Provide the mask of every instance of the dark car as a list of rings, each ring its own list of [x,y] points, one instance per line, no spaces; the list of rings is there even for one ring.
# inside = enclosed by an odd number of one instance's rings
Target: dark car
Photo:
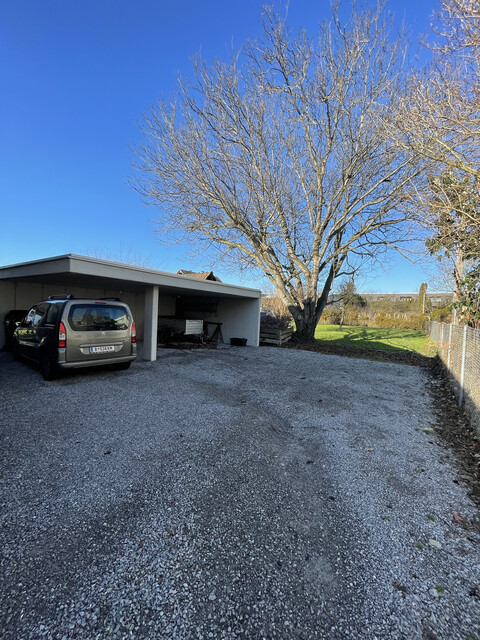
[[[16,328],[13,335],[12,349],[15,357],[23,357],[40,364],[44,378],[48,380],[55,378],[62,369],[108,365],[113,365],[119,369],[127,369],[136,357],[136,334],[135,323],[128,305],[116,299],[77,299],[70,295],[53,296],[33,306]]]

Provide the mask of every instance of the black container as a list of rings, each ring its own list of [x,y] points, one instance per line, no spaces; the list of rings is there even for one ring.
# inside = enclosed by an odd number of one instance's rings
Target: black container
[[[247,339],[243,338],[230,338],[230,342],[231,346],[246,346],[247,343]]]

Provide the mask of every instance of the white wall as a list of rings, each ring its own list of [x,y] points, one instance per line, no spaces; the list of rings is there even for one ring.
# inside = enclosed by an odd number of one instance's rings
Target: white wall
[[[259,346],[260,299],[245,299],[223,298],[219,300],[218,311],[219,321],[222,322],[222,331],[224,342],[228,344],[231,337],[242,338],[247,338],[247,346]]]

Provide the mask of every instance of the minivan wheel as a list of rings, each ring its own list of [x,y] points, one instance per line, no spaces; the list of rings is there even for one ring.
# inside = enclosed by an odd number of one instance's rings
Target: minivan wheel
[[[54,380],[58,375],[58,368],[53,361],[52,357],[47,354],[44,354],[41,360],[41,369],[44,380]]]

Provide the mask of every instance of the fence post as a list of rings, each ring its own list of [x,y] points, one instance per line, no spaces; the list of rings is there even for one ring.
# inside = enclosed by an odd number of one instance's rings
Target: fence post
[[[460,386],[458,402],[459,406],[461,407],[463,403],[464,387],[465,364],[466,356],[466,352],[467,332],[468,328],[466,324],[464,327],[463,336],[462,355],[461,362],[460,383]]]
[[[451,359],[452,341],[452,333],[453,325],[452,323],[450,324],[449,335],[448,353],[447,360],[447,369],[450,370]]]

